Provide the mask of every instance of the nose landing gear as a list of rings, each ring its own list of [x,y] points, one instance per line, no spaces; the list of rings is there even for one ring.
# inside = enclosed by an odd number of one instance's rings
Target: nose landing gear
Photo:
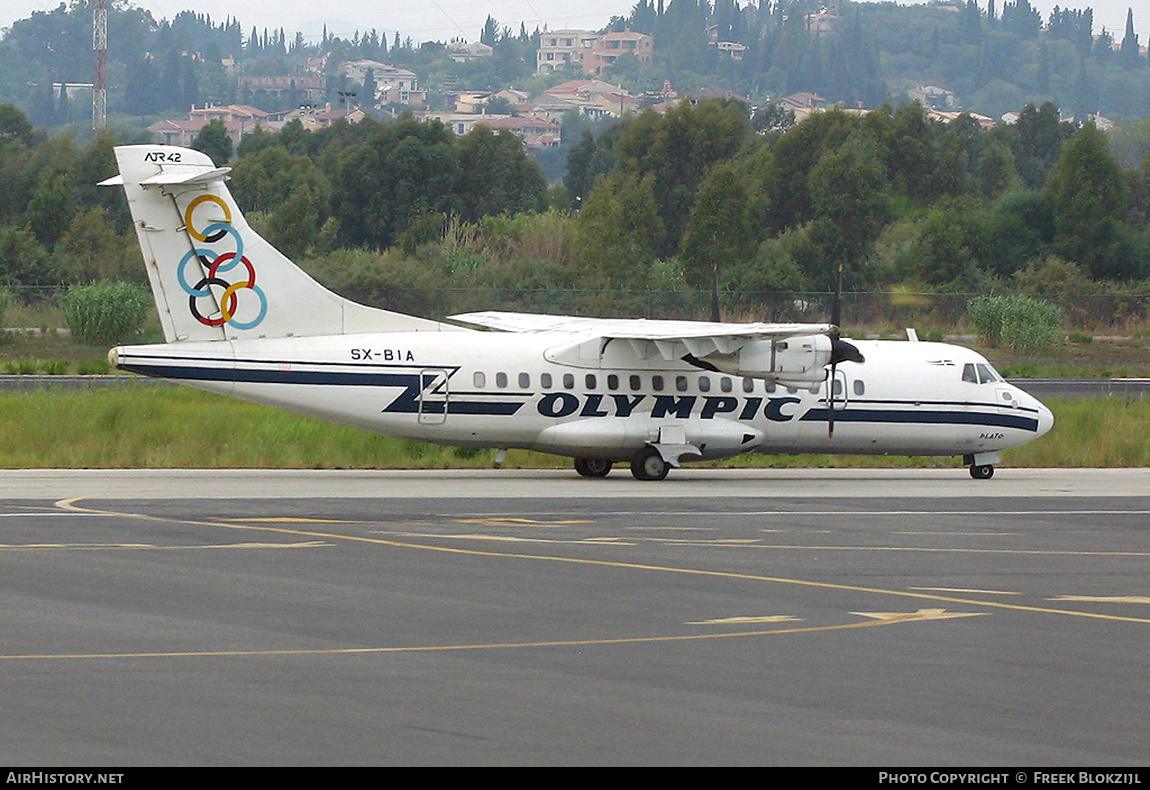
[[[972,465],[969,467],[969,471],[972,478],[982,480],[990,479],[994,473],[994,469],[993,465]]]
[[[963,458],[963,463],[969,466],[969,471],[972,478],[979,480],[987,480],[993,477],[994,471],[994,464],[1000,461],[999,452],[988,452],[971,455],[965,455]]]

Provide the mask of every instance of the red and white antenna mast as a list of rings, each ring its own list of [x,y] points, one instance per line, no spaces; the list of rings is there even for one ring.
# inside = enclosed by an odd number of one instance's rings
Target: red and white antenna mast
[[[95,0],[93,8],[93,86],[92,129],[98,133],[106,127],[106,77],[107,55],[107,18],[108,0]]]

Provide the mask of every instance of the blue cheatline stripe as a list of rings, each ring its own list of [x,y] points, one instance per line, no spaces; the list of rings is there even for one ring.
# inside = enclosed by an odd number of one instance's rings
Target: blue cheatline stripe
[[[1013,428],[1032,431],[1037,431],[1038,419],[1010,414],[1002,414],[982,412],[894,409],[875,410],[852,408],[843,410],[835,409],[835,422],[880,423],[958,424]],[[801,417],[801,421],[829,421],[828,410],[824,408],[813,408]]]
[[[150,376],[178,380],[302,384],[379,386],[407,386],[414,376],[418,381],[418,374],[344,372],[328,371],[284,371],[268,369],[237,369],[139,363],[122,360],[118,366],[122,369]]]
[[[262,383],[348,386],[401,387],[405,389],[383,411],[390,413],[416,413],[420,410],[419,395],[421,382],[419,373],[364,373],[358,372],[215,368],[139,363],[123,361],[118,365],[121,369],[150,376],[182,381],[210,381],[240,383]],[[511,416],[522,407],[523,402],[494,402],[455,400],[447,401],[448,414]],[[422,404],[424,413],[443,413],[443,401],[426,401]]]
[[[419,373],[278,370],[244,368],[240,369],[143,363],[134,363],[129,360],[120,362],[119,368],[145,375],[185,381],[213,381],[243,383],[265,383],[349,386],[400,387],[406,388],[384,411],[390,413],[416,413],[421,409],[418,399],[421,383]],[[1035,417],[982,411],[975,412],[938,409],[940,405],[969,406],[978,404],[947,403],[928,404],[927,408],[905,409],[873,409],[854,407],[835,410],[835,421],[841,423],[964,425],[1009,428],[1037,432],[1038,421]],[[448,414],[509,416],[518,412],[524,402],[501,402],[447,399]],[[811,422],[828,422],[828,409],[816,407],[809,409],[799,420]],[[442,413],[442,401],[425,401],[421,406],[424,413]],[[267,365],[311,363],[265,361]],[[982,404],[981,408],[994,408]]]

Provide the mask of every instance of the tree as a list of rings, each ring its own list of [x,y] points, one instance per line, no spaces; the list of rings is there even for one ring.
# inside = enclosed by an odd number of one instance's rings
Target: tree
[[[347,147],[340,153],[333,177],[333,212],[350,244],[382,249],[393,244],[412,217],[431,212],[451,213],[454,207],[459,163],[454,150],[454,135],[440,122],[421,123],[407,116],[393,123],[376,125],[364,142]]]
[[[589,193],[594,181],[594,174],[591,169],[596,146],[594,136],[590,130],[585,130],[578,143],[571,147],[568,153],[566,174],[564,180],[564,186],[569,198],[575,206],[579,206]]]
[[[693,104],[682,102],[662,116],[648,109],[624,128],[616,146],[622,169],[637,176],[653,175],[655,196],[661,220],[666,233],[660,254],[669,257],[678,249],[700,184],[711,166],[734,155],[749,137],[749,123],[746,105],[741,102],[726,100],[706,100]]]
[[[616,171],[605,176],[598,181],[581,210],[574,243],[574,256],[591,278],[601,277],[610,283],[632,284],[644,282],[649,267],[659,256],[664,232],[655,197],[655,176],[652,172],[642,176]]]
[[[723,162],[710,170],[700,186],[684,235],[681,255],[689,281],[697,286],[710,288],[712,295],[712,321],[720,321],[719,298],[720,283],[725,267],[745,264],[754,256],[758,240],[752,188],[738,162]]]
[[[824,151],[833,149],[843,144],[857,127],[855,120],[844,112],[834,110],[814,114],[788,129],[772,147],[772,157],[765,174],[764,192],[770,199],[766,220],[768,227],[776,233],[804,224],[813,218],[809,179],[811,171]]]
[[[34,142],[34,133],[33,128],[22,111],[11,103],[2,103],[0,107],[0,144],[11,143],[19,143],[25,146],[31,146]]]
[[[455,143],[456,154],[460,163],[458,171],[456,214],[466,221],[477,221],[481,216],[508,213],[543,211],[547,184],[537,164],[526,154],[521,139],[506,130],[494,134],[489,127],[481,124]]]
[[[1138,40],[1134,30],[1133,10],[1128,8],[1126,23],[1125,34],[1120,46],[1118,63],[1125,69],[1134,69],[1140,65],[1140,57]]]
[[[1057,159],[1063,142],[1075,132],[1074,124],[1062,121],[1058,107],[1051,102],[1046,102],[1037,108],[1031,103],[1026,106],[1010,130],[1015,156],[1015,162],[1018,173],[1027,187],[1040,189]]]
[[[795,116],[793,110],[787,109],[780,103],[772,102],[756,110],[751,121],[751,127],[760,133],[785,131],[795,124]]]
[[[835,274],[840,266],[857,283],[863,280],[859,267],[889,217],[890,209],[885,173],[873,140],[861,133],[851,137],[842,147],[824,152],[810,173],[810,192],[814,213],[811,234],[829,268],[817,273],[829,287],[835,285]]]
[[[52,248],[68,226],[76,209],[75,200],[75,183],[72,162],[65,166],[53,167],[42,172],[41,176],[24,213],[24,219],[28,227],[45,247]]]
[[[132,280],[144,281],[144,271],[140,264],[140,257],[136,244],[126,236],[117,234],[103,208],[94,207],[79,210],[53,249],[53,257],[61,280],[74,283],[90,282],[101,279]]]
[[[375,104],[375,100],[377,89],[377,85],[373,68],[368,68],[366,71],[362,90],[368,107],[373,107]]]
[[[13,226],[0,229],[0,281],[13,285],[36,287],[59,283],[59,278],[55,260],[37,239],[34,234],[24,227]]]
[[[1123,206],[1123,180],[1117,161],[1111,154],[1104,134],[1089,122],[1064,145],[1056,167],[1047,182],[1044,193],[1052,211],[1055,229],[1054,246],[1056,253],[1087,268],[1095,278],[1126,279],[1135,275],[1137,269],[1118,218]]]
[[[307,156],[295,154],[278,145],[271,145],[254,153],[239,158],[233,168],[232,189],[237,202],[250,211],[273,211],[296,195],[306,192],[318,198],[320,207],[318,221],[322,223],[331,190],[331,184],[324,172]]]
[[[999,141],[986,146],[979,159],[977,167],[977,180],[979,192],[986,198],[995,198],[1010,189],[1017,187],[1019,183],[1012,151]]]
[[[208,123],[201,129],[192,142],[191,147],[208,155],[216,165],[225,165],[230,161],[233,151],[233,145],[222,120],[218,118]]]
[[[488,15],[485,22],[480,35],[480,42],[488,46],[495,47],[499,41],[499,27],[497,22],[492,16]]]

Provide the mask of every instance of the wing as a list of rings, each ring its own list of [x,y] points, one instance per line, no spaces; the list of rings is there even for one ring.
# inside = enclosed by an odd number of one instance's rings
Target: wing
[[[487,311],[450,316],[452,320],[507,332],[553,333],[566,336],[544,355],[553,362],[578,366],[602,363],[613,341],[623,341],[640,360],[660,357],[668,362],[681,361],[698,368],[757,378],[808,383],[822,380],[825,376],[823,368],[830,360],[832,324],[725,323],[635,319],[598,319],[565,316]]]
[[[491,311],[485,311],[449,316],[451,320],[506,332],[563,332],[597,336],[607,339],[661,340],[716,339],[728,338],[735,342],[757,339],[778,339],[802,335],[829,335],[834,328],[829,324],[791,323],[739,323],[635,319],[602,319],[555,315]]]

